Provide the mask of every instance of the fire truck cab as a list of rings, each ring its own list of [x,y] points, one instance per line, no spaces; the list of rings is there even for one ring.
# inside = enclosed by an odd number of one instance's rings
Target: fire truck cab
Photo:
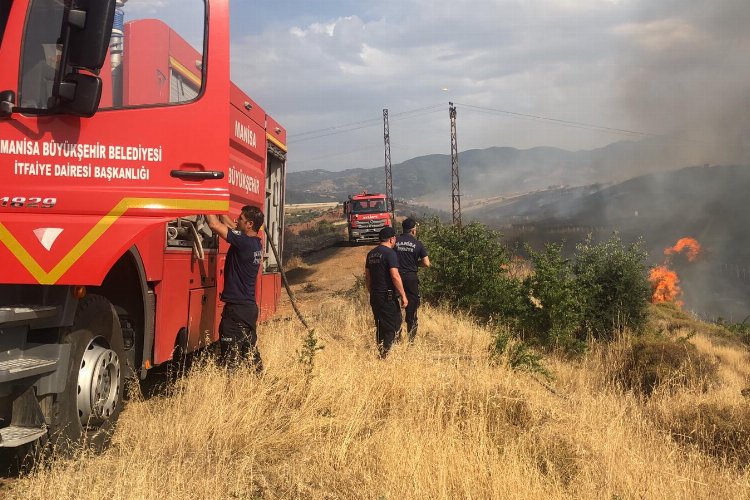
[[[355,195],[350,195],[348,200],[344,202],[344,214],[346,218],[348,230],[348,238],[351,243],[378,241],[378,233],[383,227],[392,226],[391,214],[388,210],[386,195],[377,193],[368,193],[364,191]]]
[[[263,320],[273,314],[280,298],[283,213],[287,130],[229,79],[229,0],[185,0],[163,3],[116,0],[9,0],[0,4],[0,199],[0,447],[16,447],[41,438],[60,443],[85,440],[97,446],[105,444],[122,407],[123,380],[130,375],[143,377],[153,367],[217,341],[227,244],[209,230],[204,213],[223,213],[235,218],[243,205],[256,205],[266,214],[263,236],[265,252],[255,297]]]

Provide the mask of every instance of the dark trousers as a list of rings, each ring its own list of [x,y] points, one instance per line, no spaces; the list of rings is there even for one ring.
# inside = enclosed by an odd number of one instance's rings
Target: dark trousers
[[[221,354],[220,360],[223,365],[231,369],[235,369],[243,362],[250,361],[254,368],[258,372],[262,371],[262,359],[256,347],[257,337],[256,327],[258,316],[258,308],[255,303],[247,304],[236,304],[226,303],[223,308],[222,317],[219,327]]]
[[[394,292],[386,293],[372,293],[370,296],[370,301],[376,325],[376,341],[379,351],[381,357],[385,357],[390,349],[400,331],[402,322],[400,307],[398,300]]]
[[[404,289],[408,302],[405,312],[406,312],[405,316],[407,329],[407,333],[409,342],[413,341],[417,332],[418,322],[417,311],[420,305],[419,286],[418,276],[414,274],[401,275],[401,277]]]

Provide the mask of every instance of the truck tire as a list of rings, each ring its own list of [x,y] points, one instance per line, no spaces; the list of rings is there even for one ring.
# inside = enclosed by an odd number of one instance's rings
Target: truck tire
[[[72,346],[64,391],[55,396],[51,409],[50,441],[54,448],[64,453],[74,450],[81,442],[99,452],[109,444],[115,423],[122,409],[124,380],[126,368],[122,334],[118,317],[111,303],[104,297],[97,295],[88,295],[79,301],[73,328],[62,340]]]

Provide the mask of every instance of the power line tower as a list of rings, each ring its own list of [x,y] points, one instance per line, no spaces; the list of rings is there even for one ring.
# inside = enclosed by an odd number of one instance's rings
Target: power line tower
[[[384,133],[385,157],[385,172],[386,190],[387,206],[388,210],[391,214],[392,223],[395,228],[395,210],[393,198],[392,173],[389,126],[388,115],[388,109],[383,109]]]
[[[460,228],[462,227],[461,216],[460,190],[458,153],[456,127],[456,108],[452,102],[449,102],[449,113],[451,124],[451,154],[452,176],[452,208],[453,224]]]

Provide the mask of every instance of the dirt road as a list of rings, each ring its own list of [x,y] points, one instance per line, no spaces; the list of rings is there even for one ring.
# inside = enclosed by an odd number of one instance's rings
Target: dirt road
[[[304,259],[304,264],[287,272],[287,277],[296,299],[298,307],[302,313],[314,311],[319,308],[320,303],[334,294],[349,291],[355,283],[357,277],[364,277],[364,262],[366,254],[375,245],[366,245],[350,246],[343,242],[339,245],[324,249],[307,255]],[[286,291],[282,291],[281,305],[277,317],[288,317],[294,314]]]

